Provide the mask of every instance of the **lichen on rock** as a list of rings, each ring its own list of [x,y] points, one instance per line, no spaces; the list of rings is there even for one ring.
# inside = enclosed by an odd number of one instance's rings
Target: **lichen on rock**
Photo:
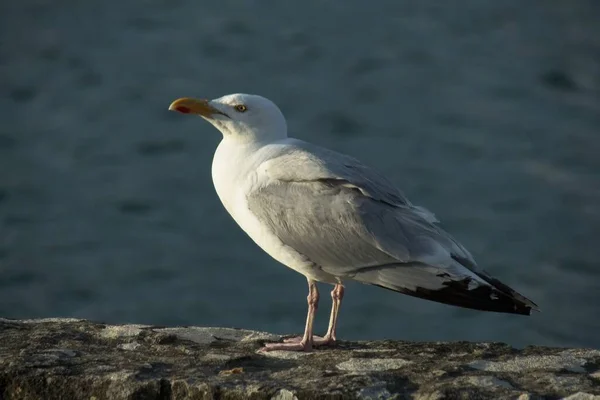
[[[395,341],[340,342],[335,348],[320,349],[310,353],[256,352],[266,341],[281,340],[280,335],[239,329],[195,327],[157,327],[142,325],[109,325],[74,319],[16,320],[0,319],[0,399],[12,400],[31,399],[226,399],[266,399],[285,400],[323,398],[348,399],[547,399],[594,399],[600,396],[600,350],[529,347],[519,351],[501,343],[418,343]]]

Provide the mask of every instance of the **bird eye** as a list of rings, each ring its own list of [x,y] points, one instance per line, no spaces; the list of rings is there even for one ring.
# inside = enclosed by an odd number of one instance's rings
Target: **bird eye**
[[[246,111],[247,111],[247,107],[245,105],[241,104],[234,106],[234,109],[239,112],[242,113]]]

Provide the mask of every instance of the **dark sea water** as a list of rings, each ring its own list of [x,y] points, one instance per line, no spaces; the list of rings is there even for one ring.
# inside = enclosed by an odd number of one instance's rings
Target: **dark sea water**
[[[306,309],[306,279],[269,258],[238,228],[219,203],[210,178],[211,159],[221,135],[204,121],[167,112],[170,101],[182,96],[215,97],[234,92],[260,93],[279,104],[287,117],[291,135],[348,153],[383,171],[416,203],[434,210],[446,228],[468,248],[482,267],[538,303],[543,312],[529,317],[479,312],[449,307],[358,284],[349,284],[341,314],[341,339],[375,339],[503,341],[516,345],[600,346],[600,7],[596,1],[475,0],[456,3],[435,0],[314,2],[159,0],[111,2],[98,0],[74,1],[0,1],[0,316],[16,318],[67,316],[117,323],[219,325],[287,333],[302,331]],[[328,287],[324,287],[317,331],[324,331],[329,311]]]

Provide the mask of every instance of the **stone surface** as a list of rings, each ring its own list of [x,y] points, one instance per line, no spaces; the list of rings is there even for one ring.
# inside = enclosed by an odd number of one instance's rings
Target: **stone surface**
[[[333,399],[535,399],[597,399],[600,394],[600,350],[530,347],[520,350],[499,343],[416,343],[392,341],[364,342],[342,342],[336,347],[305,353],[274,352],[265,354],[256,352],[265,341],[280,340],[280,336],[268,333],[225,328],[185,327],[164,328],[141,325],[124,325],[114,326],[74,319],[16,320],[0,319],[0,400],[31,399],[261,399],[286,400],[322,398]]]

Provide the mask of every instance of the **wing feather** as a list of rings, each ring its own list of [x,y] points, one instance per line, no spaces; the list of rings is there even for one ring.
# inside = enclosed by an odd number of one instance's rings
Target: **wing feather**
[[[423,208],[414,206],[406,197],[382,176],[350,157],[298,141],[292,146],[287,146],[257,168],[263,176],[262,183],[249,192],[247,197],[249,210],[284,243],[299,252],[328,273],[344,279],[351,279],[380,286],[415,296],[464,307],[486,309],[493,311],[523,313],[536,306],[531,302],[477,267],[471,254],[451,236],[439,227],[433,214]]]

